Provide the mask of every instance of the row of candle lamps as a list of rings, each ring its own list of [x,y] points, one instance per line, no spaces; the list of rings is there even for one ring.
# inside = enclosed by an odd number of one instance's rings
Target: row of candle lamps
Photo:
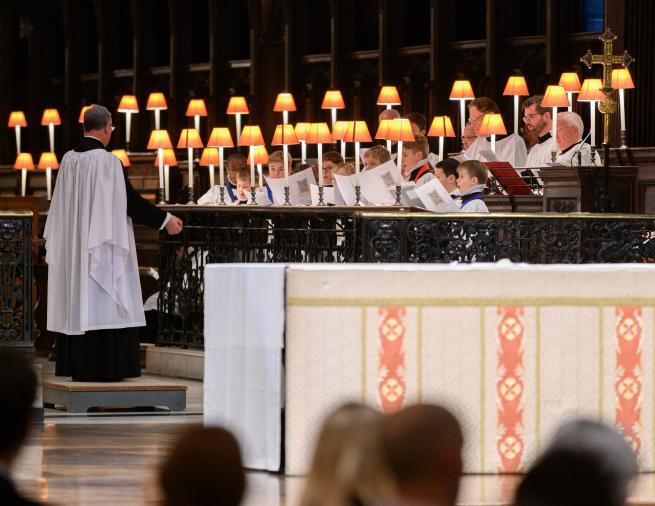
[[[373,141],[365,121],[337,121],[337,110],[346,108],[340,90],[327,90],[321,108],[331,110],[332,132],[326,123],[297,123],[294,127],[288,124],[288,114],[297,110],[293,96],[289,93],[279,93],[272,111],[283,113],[283,123],[277,126],[271,144],[283,146],[285,177],[285,191],[288,204],[288,145],[301,144],[301,162],[306,162],[306,144],[318,144],[319,185],[322,189],[322,144],[341,141],[341,153],[345,158],[346,142],[355,143],[356,188],[359,186],[360,143]],[[220,166],[219,180],[221,203],[225,203],[223,152],[225,147],[235,147],[228,128],[221,127],[213,129],[205,147],[199,135],[201,116],[207,116],[207,110],[203,99],[191,99],[185,115],[194,118],[194,128],[183,129],[176,148],[187,148],[189,164],[189,203],[193,203],[193,149],[204,148],[199,164],[209,167],[210,185],[214,186],[214,165]],[[582,85],[576,73],[563,73],[558,84],[547,87],[541,107],[553,107],[553,138],[557,131],[557,108],[566,107],[572,111],[573,95],[578,94],[577,102],[589,102],[591,117],[591,144],[595,147],[595,107],[605,96],[601,79],[585,79]],[[169,202],[168,167],[177,164],[168,132],[160,128],[160,112],[168,107],[163,93],[151,93],[145,108],[155,113],[155,129],[151,134],[147,147],[158,152],[155,163],[159,168],[159,203]],[[250,114],[245,98],[236,96],[230,99],[226,113],[235,115],[237,146],[249,146],[248,162],[251,170],[251,191],[253,204],[255,193],[255,165],[259,166],[259,181],[261,186],[261,165],[268,162],[263,136],[258,125],[248,125],[241,129],[241,114]],[[402,166],[402,142],[415,140],[408,119],[396,119],[380,121],[375,138],[386,140],[389,149],[392,141],[398,142],[398,165]],[[51,199],[51,171],[58,168],[54,147],[54,126],[62,124],[57,109],[45,109],[41,123],[49,129],[50,151],[41,155],[37,168],[46,170],[48,199]],[[21,196],[26,194],[26,171],[35,169],[30,153],[21,153],[20,128],[28,126],[23,112],[15,111],[10,114],[8,126],[15,129],[18,156],[13,168],[21,170]],[[514,97],[514,133],[518,134],[519,112],[519,96],[529,96],[527,85],[523,76],[510,76],[502,95]],[[624,68],[612,70],[612,87],[619,90],[621,129],[625,133],[625,119],[624,90],[635,88],[628,70]],[[454,81],[449,98],[460,102],[460,129],[463,137],[465,125],[465,102],[475,98],[470,82],[465,80]],[[427,135],[439,137],[439,160],[443,159],[444,137],[456,137],[449,116],[435,116]],[[501,114],[485,114],[479,134],[491,136],[491,148],[495,153],[495,136],[507,134]],[[131,115],[140,111],[135,96],[127,95],[122,97],[117,111],[126,114],[126,145],[129,151]],[[383,86],[376,103],[389,108],[402,104],[396,86]],[[126,167],[130,165],[126,150],[113,150]],[[84,112],[89,106],[83,106],[78,121],[83,124]]]

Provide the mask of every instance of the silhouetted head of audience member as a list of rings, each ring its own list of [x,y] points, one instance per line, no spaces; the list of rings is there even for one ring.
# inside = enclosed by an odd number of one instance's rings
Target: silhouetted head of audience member
[[[160,469],[159,481],[164,497],[164,506],[236,506],[241,503],[245,490],[245,478],[239,445],[234,436],[227,430],[220,428],[207,428],[198,426],[184,432],[177,441]]]
[[[400,500],[408,503],[435,504],[446,506],[454,505],[457,497],[462,469],[462,455],[463,437],[459,423],[453,414],[443,407],[435,405],[417,404],[403,409],[387,417],[383,430],[383,450],[397,486]]]
[[[0,404],[2,411],[0,418],[0,461],[9,467],[17,455],[28,434],[29,422],[31,409],[36,393],[37,380],[26,355],[18,351],[4,349],[0,349]]]
[[[358,404],[347,404],[335,410],[324,422],[318,438],[300,506],[350,506],[354,504],[373,504],[382,503],[394,495],[393,481],[383,458],[381,448],[381,432],[384,416],[379,412],[369,407]]]
[[[628,497],[632,483],[638,471],[635,455],[623,436],[611,428],[597,422],[580,420],[565,424],[556,433],[551,444],[528,472],[517,490],[515,502],[516,506],[578,506],[582,504],[588,504],[596,506],[624,506]]]

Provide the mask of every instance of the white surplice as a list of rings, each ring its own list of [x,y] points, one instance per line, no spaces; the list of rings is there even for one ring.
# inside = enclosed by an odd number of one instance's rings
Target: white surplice
[[[591,146],[586,143],[581,144],[578,142],[564,152],[558,151],[555,161],[555,163],[567,166],[589,166],[591,163]],[[580,155],[580,165],[578,162],[578,152]]]
[[[512,134],[502,139],[496,141],[496,160],[509,162],[514,167],[521,167],[525,165],[527,156],[527,150],[524,140],[516,134]],[[482,136],[476,139],[464,152],[459,158],[461,161],[466,160],[474,160],[487,161],[481,152],[491,150],[491,144],[486,137]]]
[[[538,143],[532,147],[527,156],[525,167],[535,168],[539,168],[547,166],[547,164],[552,162],[552,151],[558,151],[552,136],[542,142]]]
[[[144,315],[132,221],[127,215],[127,199],[123,169],[117,157],[102,148],[83,152],[70,151],[63,156],[44,232],[46,242],[48,270],[48,299],[47,330],[70,335],[78,335],[90,330],[127,328],[146,325]]]

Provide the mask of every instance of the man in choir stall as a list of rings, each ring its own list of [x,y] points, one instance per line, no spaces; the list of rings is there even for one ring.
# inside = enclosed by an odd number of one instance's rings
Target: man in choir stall
[[[552,161],[551,156],[551,152],[555,150],[555,142],[552,136],[552,120],[551,113],[548,109],[541,106],[543,95],[535,95],[523,101],[522,105],[523,115],[523,121],[528,132],[535,132],[538,136],[538,143],[532,147],[528,153],[525,165],[527,167],[543,167]]]
[[[464,134],[461,139],[464,151],[468,149],[471,144],[478,138],[472,125],[468,121],[465,125]]]
[[[338,164],[344,163],[344,159],[338,151],[331,150],[324,153],[322,158],[323,170],[323,178],[326,182],[332,180],[332,172]]]
[[[414,142],[404,142],[402,148],[402,162],[401,173],[405,180],[419,184],[419,182],[425,175],[433,173],[433,168],[428,159],[429,151],[428,139],[424,136],[416,136]]]
[[[460,161],[467,160],[486,160],[482,152],[491,150],[491,144],[486,136],[480,136],[480,130],[484,115],[494,113],[499,115],[499,109],[495,102],[487,97],[478,97],[470,102],[468,106],[469,110],[469,122],[473,128],[477,139],[466,149],[462,155],[459,155]],[[524,167],[527,156],[527,150],[523,139],[517,134],[511,134],[503,139],[496,141],[496,158],[501,161],[506,161],[515,167]]]
[[[420,135],[422,136],[426,136],[427,121],[425,117],[422,113],[418,112],[411,112],[404,115],[403,118],[409,119],[413,134],[416,136]]]
[[[391,160],[391,155],[389,151],[384,146],[380,145],[375,145],[365,151],[362,157],[364,164],[363,171],[370,170],[386,162]]]
[[[226,173],[227,171],[225,185],[230,202],[234,202],[236,199],[236,175],[241,168],[247,166],[247,159],[245,155],[239,152],[234,152],[227,156]]]
[[[584,129],[583,121],[577,113],[565,111],[557,115],[557,125],[556,142],[558,150],[554,164],[562,165],[587,166],[591,164],[591,146],[587,143],[582,143],[582,136]]]
[[[132,223],[136,222],[158,230],[165,230],[172,235],[180,233],[183,225],[180,219],[152,205],[135,191],[123,170],[119,159],[105,150],[114,129],[110,112],[104,106],[94,105],[85,111],[83,127],[84,137],[75,149],[68,152],[63,157],[44,232],[48,267],[48,302],[47,329],[56,333],[56,376],[73,376],[73,381],[121,381],[125,378],[141,376],[139,335],[140,327],[146,326]]]

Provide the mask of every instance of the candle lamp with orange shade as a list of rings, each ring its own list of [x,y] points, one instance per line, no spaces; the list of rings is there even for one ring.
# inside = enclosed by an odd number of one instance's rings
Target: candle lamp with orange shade
[[[199,162],[199,166],[207,166],[209,169],[209,179],[210,189],[215,186],[215,166],[219,164],[220,161],[218,148],[205,147],[202,152]]]
[[[306,136],[311,124],[304,122],[300,122],[295,124],[295,133],[301,147],[301,163],[304,164],[306,163],[307,155],[307,149]]]
[[[596,109],[599,102],[605,98],[605,95],[602,91],[603,85],[601,79],[585,79],[582,85],[578,98],[578,102],[589,102],[590,106],[590,127],[591,137],[590,141],[592,148],[592,159],[595,163],[596,137]]]
[[[564,87],[559,85],[548,85],[541,103],[541,107],[552,107],[552,135],[553,139],[556,139],[557,131],[557,107],[569,107],[569,102]],[[557,154],[557,148],[551,154],[552,161],[554,162]],[[556,147],[557,143],[552,144]]]
[[[163,152],[164,149],[172,149],[172,144],[168,132],[165,130],[155,130],[151,132],[149,141],[146,149],[151,150],[158,150],[159,181],[158,198],[159,203],[166,203],[165,188],[165,182]]]
[[[506,86],[503,93],[504,96],[513,96],[514,100],[514,133],[518,135],[519,115],[519,96],[528,96],[529,94],[526,82],[524,76],[509,76]]]
[[[292,125],[284,124],[282,125],[277,125],[274,134],[271,145],[282,145],[283,149],[283,159],[285,183],[285,200],[284,205],[286,206],[291,205],[289,198],[289,179],[288,156],[288,146],[294,144],[299,144],[295,134],[295,130]]]
[[[16,170],[21,170],[21,196],[24,197],[26,196],[27,179],[27,170],[34,170],[34,165],[32,157],[30,153],[19,153],[15,161],[14,168]]]
[[[188,159],[188,204],[194,204],[194,185],[193,162],[193,150],[197,148],[203,148],[204,146],[198,132],[194,127],[190,129],[183,129],[180,135],[177,146],[178,150],[183,148],[187,149]]]
[[[579,93],[581,89],[581,85],[577,73],[573,72],[566,72],[562,73],[558,84],[564,88],[566,92],[569,102],[568,111],[571,112],[573,103],[573,93]]]
[[[155,130],[160,130],[160,117],[161,111],[167,109],[167,103],[164,94],[160,92],[153,92],[149,94],[146,106],[146,110],[154,111],[155,125]]]
[[[625,114],[625,89],[635,89],[633,81],[628,68],[621,68],[612,70],[612,88],[618,89],[619,95],[620,121],[621,149],[627,149],[627,136]]]
[[[208,115],[205,103],[203,99],[190,99],[185,115],[188,117],[194,117],[194,126],[196,131],[200,132],[200,117],[205,117]]]
[[[449,100],[458,101],[460,102],[460,123],[461,137],[464,138],[464,131],[466,123],[465,104],[466,100],[473,100],[475,97],[470,82],[467,80],[456,80],[453,84],[449,98]]]
[[[379,122],[378,129],[375,135],[375,139],[380,139],[386,141],[387,150],[391,153],[392,143],[391,139],[389,139],[388,135],[389,125],[392,120],[388,119],[384,119]]]
[[[268,153],[265,146],[256,146],[253,151],[254,161],[257,168],[258,186],[260,189],[263,188],[263,165],[268,163]],[[251,158],[250,153],[246,162],[250,165]]]
[[[177,166],[177,161],[174,149],[170,148],[165,148],[167,149],[163,149],[163,161],[164,173],[165,201],[170,203],[170,166]],[[160,158],[158,153],[155,159],[154,165],[159,167],[160,161],[159,163]]]
[[[405,118],[391,119],[386,132],[386,138],[389,140],[398,142],[398,152],[397,165],[402,171],[402,166],[403,142],[412,142],[416,140],[412,130],[410,121]],[[400,206],[401,187],[398,183],[396,186],[396,200],[395,205]]]
[[[297,110],[295,102],[292,93],[283,92],[278,94],[275,102],[273,112],[283,112],[283,124],[288,124],[288,112],[294,112]]]
[[[323,177],[323,160],[322,145],[331,143],[333,140],[327,123],[312,123],[308,132],[306,140],[308,144],[317,144],[318,172],[318,176],[319,194],[318,205],[325,205],[323,198],[323,188],[324,184]]]
[[[480,128],[480,135],[487,136],[487,135],[491,136],[491,150],[495,155],[496,151],[496,135],[506,135],[507,133],[501,114],[492,113],[488,113],[484,115]]]
[[[337,119],[337,109],[345,109],[345,104],[340,90],[327,90],[324,97],[321,107],[321,109],[331,109],[332,129],[334,129]]]
[[[256,205],[255,179],[255,162],[254,149],[258,146],[264,146],[265,144],[259,125],[246,125],[242,130],[238,144],[238,146],[248,146],[249,148],[250,165],[251,173],[251,205]]]
[[[61,120],[57,109],[45,109],[43,113],[41,124],[43,126],[48,126],[49,134],[50,152],[54,152],[55,140],[54,133],[55,133],[54,129],[55,125],[61,125]]]
[[[15,130],[16,145],[17,149],[17,154],[21,154],[21,129],[27,126],[26,118],[23,111],[12,111],[9,118],[8,123],[8,127],[13,127]]]
[[[352,121],[348,123],[348,127],[343,139],[347,142],[353,142],[355,145],[355,188],[356,200],[355,205],[357,206],[361,205],[360,168],[360,143],[365,142],[371,142],[372,139],[365,121]]]
[[[445,137],[455,137],[456,135],[449,116],[434,116],[430,129],[427,133],[427,136],[439,138],[439,161],[443,161],[444,143]]]
[[[226,112],[229,115],[234,115],[236,124],[236,140],[238,145],[240,137],[241,131],[241,114],[249,114],[249,109],[245,97],[241,96],[232,96],[229,101]]]
[[[391,109],[395,105],[401,105],[401,100],[397,88],[394,86],[383,86],[381,89],[376,102],[377,105],[382,105],[386,107],[386,109]]]
[[[220,194],[219,205],[226,205],[225,196],[224,169],[224,148],[229,147],[234,147],[234,143],[228,128],[224,127],[217,127],[212,130],[209,139],[207,143],[207,147],[219,148],[219,190]]]
[[[131,163],[126,151],[127,150],[121,149],[115,149],[110,152],[113,154],[120,160],[123,166],[127,168],[131,166]]]
[[[38,169],[46,170],[47,200],[51,201],[52,195],[52,170],[55,170],[59,168],[59,164],[54,152],[45,152],[41,154],[38,165]]]
[[[84,105],[86,106],[82,106],[78,120],[79,123],[82,124],[84,123],[84,115],[87,110],[93,107],[91,106],[93,105]]]
[[[340,154],[345,161],[346,155],[346,147],[345,134],[346,134],[349,122],[347,121],[337,121],[334,128],[333,127],[332,136],[334,141],[340,141]]]
[[[131,115],[139,112],[138,102],[135,96],[131,95],[123,95],[121,99],[117,108],[118,112],[126,114],[126,148],[129,153],[130,150],[131,126]]]

